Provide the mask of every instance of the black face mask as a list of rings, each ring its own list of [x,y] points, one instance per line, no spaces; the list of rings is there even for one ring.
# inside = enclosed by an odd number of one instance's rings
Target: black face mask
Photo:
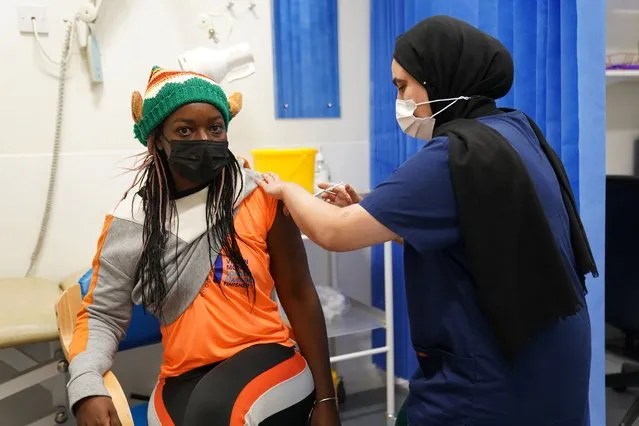
[[[212,181],[230,161],[231,157],[227,141],[222,142],[206,140],[168,140],[171,148],[171,152],[167,162],[174,171],[194,185],[198,185]]]

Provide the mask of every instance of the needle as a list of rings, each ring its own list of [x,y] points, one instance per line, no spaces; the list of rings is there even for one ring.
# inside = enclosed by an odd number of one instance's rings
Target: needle
[[[343,182],[339,182],[339,183],[333,185],[328,187],[328,188],[321,190],[314,194],[315,197],[320,197],[323,193],[328,192],[332,194],[335,194],[330,190],[332,190],[345,184]]]

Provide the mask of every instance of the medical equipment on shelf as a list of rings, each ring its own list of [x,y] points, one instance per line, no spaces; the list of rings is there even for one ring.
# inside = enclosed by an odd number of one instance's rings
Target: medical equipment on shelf
[[[606,55],[606,70],[635,70],[639,69],[639,48],[637,52],[623,52],[611,53]]]
[[[331,321],[335,318],[343,314],[349,307],[349,301],[343,294],[336,289],[328,286],[317,285],[316,289],[326,321]]]
[[[316,285],[316,292],[317,292],[325,319],[329,323],[349,310],[350,304],[349,300],[345,295],[335,288],[324,285]],[[275,299],[279,306],[280,314],[286,323],[289,321],[285,311],[275,293]]]
[[[229,82],[245,78],[255,73],[254,59],[249,46],[246,42],[224,49],[215,49],[200,47],[187,51],[178,56],[178,61],[181,68],[186,71],[192,71],[206,75],[220,84],[225,78]]]
[[[314,181],[315,187],[315,191],[319,191],[320,188],[318,186],[319,183],[325,183],[330,182],[330,171],[326,163],[323,155],[321,149],[316,153],[315,170],[315,183]]]

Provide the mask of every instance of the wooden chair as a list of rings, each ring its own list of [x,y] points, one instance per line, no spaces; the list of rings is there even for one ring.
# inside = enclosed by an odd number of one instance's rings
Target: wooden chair
[[[69,360],[69,350],[75,325],[77,314],[81,308],[82,304],[82,298],[81,289],[79,284],[74,284],[64,290],[56,305],[56,312],[59,337],[66,359]],[[140,421],[134,424],[132,413],[125,394],[116,377],[110,370],[104,376],[104,383],[106,388],[111,396],[121,422],[123,426],[142,426]]]

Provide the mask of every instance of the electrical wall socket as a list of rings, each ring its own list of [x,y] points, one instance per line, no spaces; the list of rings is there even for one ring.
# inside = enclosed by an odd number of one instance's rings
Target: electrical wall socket
[[[32,19],[35,18],[36,22],[36,27],[39,34],[48,34],[48,22],[46,14],[46,8],[41,6],[18,6],[17,10],[19,25],[19,31],[22,33],[33,33],[33,24]]]

